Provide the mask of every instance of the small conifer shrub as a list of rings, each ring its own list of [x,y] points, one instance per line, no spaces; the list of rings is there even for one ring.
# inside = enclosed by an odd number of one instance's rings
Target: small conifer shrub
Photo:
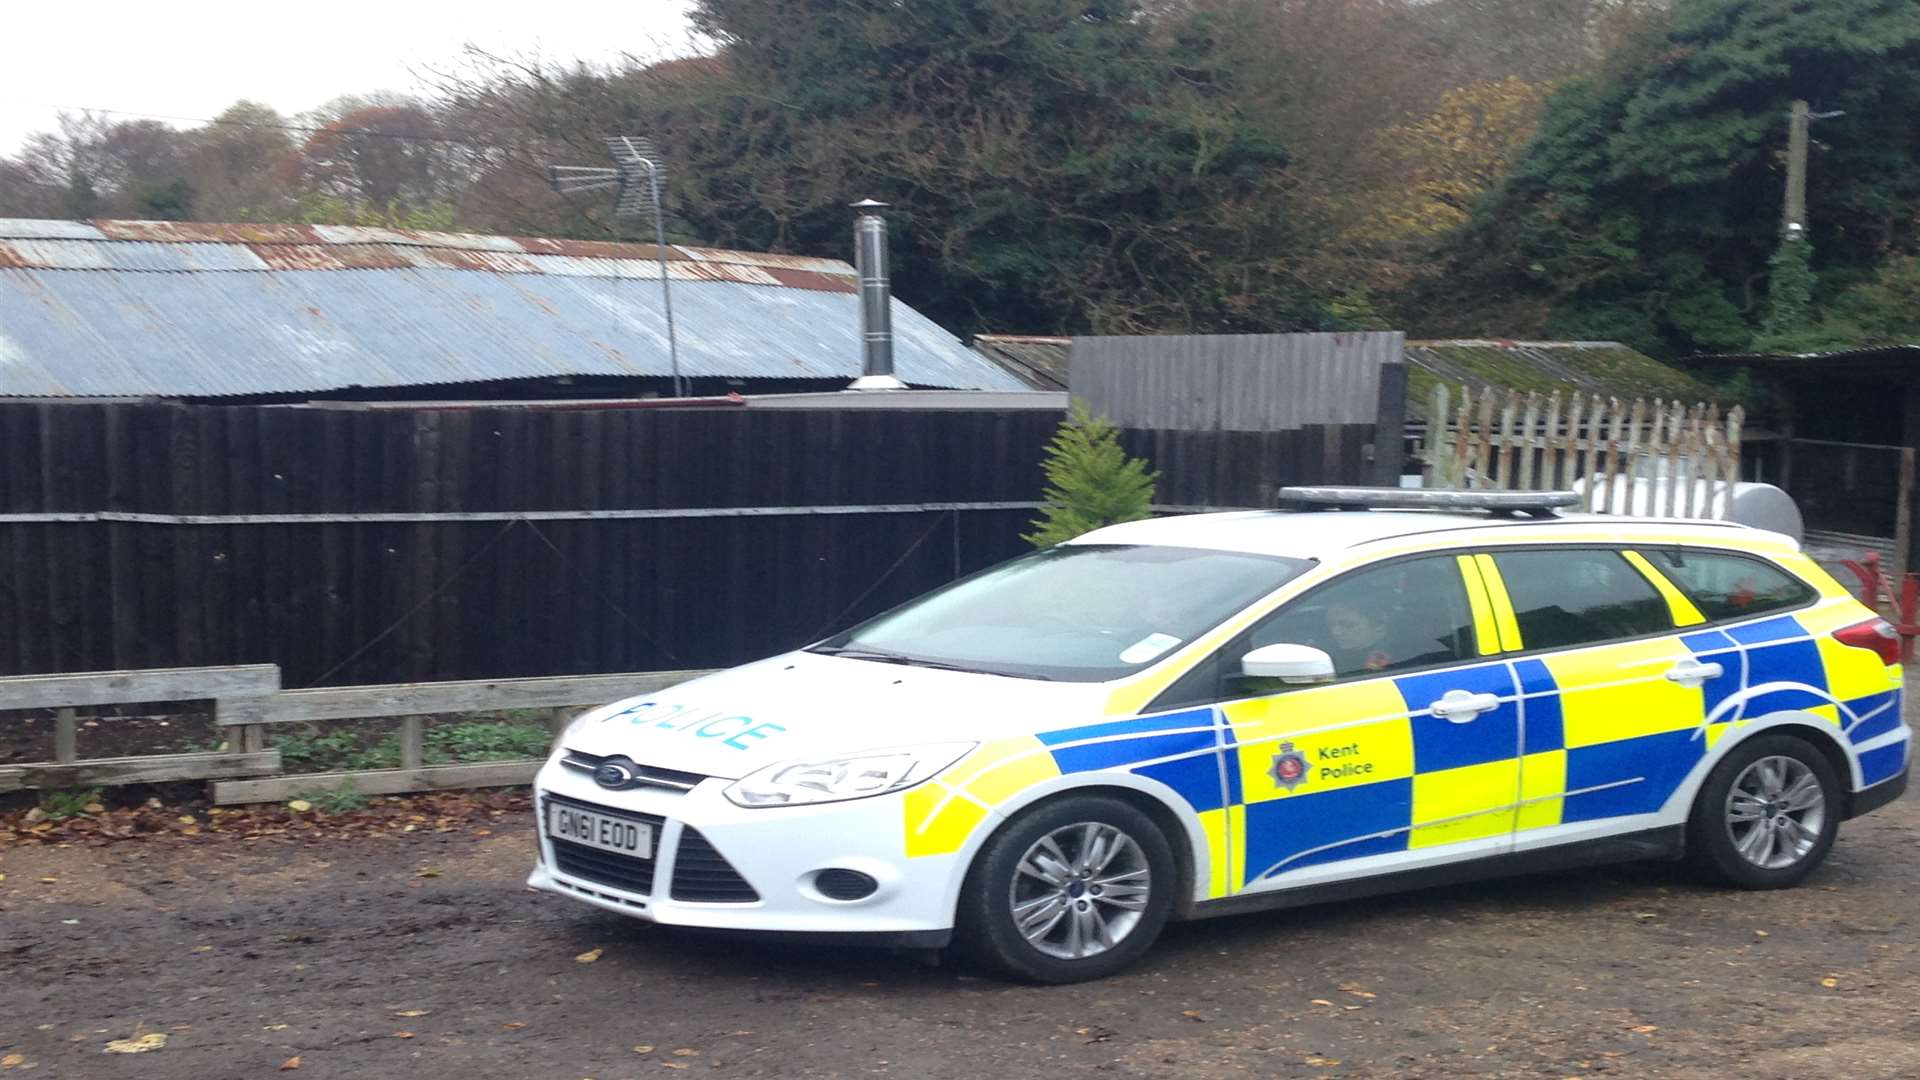
[[[1120,444],[1118,430],[1108,419],[1094,413],[1077,398],[1050,444],[1043,465],[1047,482],[1040,517],[1031,523],[1036,530],[1023,538],[1040,548],[1052,546],[1106,525],[1149,517],[1158,473],[1148,471],[1146,460],[1128,457]]]

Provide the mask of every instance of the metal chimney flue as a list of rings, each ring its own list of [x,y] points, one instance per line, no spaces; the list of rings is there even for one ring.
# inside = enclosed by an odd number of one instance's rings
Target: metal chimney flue
[[[882,213],[889,204],[867,199],[851,205],[859,213],[855,226],[856,266],[859,274],[863,348],[863,375],[848,386],[853,390],[905,389],[905,384],[894,375],[894,356],[891,323],[891,291],[888,264],[887,225]]]

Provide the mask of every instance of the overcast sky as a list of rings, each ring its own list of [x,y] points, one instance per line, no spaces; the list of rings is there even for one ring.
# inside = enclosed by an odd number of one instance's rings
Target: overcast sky
[[[29,133],[55,127],[59,105],[193,118],[210,118],[240,97],[263,102],[287,114],[309,110],[343,94],[421,89],[417,71],[454,64],[468,42],[496,53],[608,62],[627,52],[648,56],[689,51],[685,0],[524,0],[510,5],[493,0],[330,0],[309,4],[189,0],[168,4],[106,0],[75,4],[12,1],[5,8],[5,60],[0,62],[0,155],[14,152]]]

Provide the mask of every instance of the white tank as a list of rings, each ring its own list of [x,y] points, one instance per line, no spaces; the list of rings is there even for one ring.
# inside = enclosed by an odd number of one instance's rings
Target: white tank
[[[1770,484],[1739,482],[1729,486],[1723,482],[1712,483],[1711,513],[1703,515],[1697,509],[1708,496],[1710,481],[1694,480],[1692,496],[1695,517],[1705,516],[1784,534],[1799,542],[1804,541],[1804,522],[1796,504],[1782,489]],[[1604,505],[1597,490],[1585,505],[1591,510],[1651,516],[1656,506],[1667,507],[1666,490],[1673,481],[1668,478],[1638,478],[1618,477],[1613,481],[1611,505]],[[1575,482],[1574,491],[1588,497],[1588,482],[1583,478]],[[1684,490],[1674,494],[1684,497]]]

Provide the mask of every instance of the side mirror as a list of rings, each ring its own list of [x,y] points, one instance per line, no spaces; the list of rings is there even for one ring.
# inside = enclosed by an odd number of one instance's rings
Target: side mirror
[[[1292,684],[1312,684],[1332,681],[1336,674],[1332,658],[1323,650],[1306,645],[1279,643],[1258,648],[1244,655],[1241,666],[1243,676],[1250,678],[1275,679]]]

